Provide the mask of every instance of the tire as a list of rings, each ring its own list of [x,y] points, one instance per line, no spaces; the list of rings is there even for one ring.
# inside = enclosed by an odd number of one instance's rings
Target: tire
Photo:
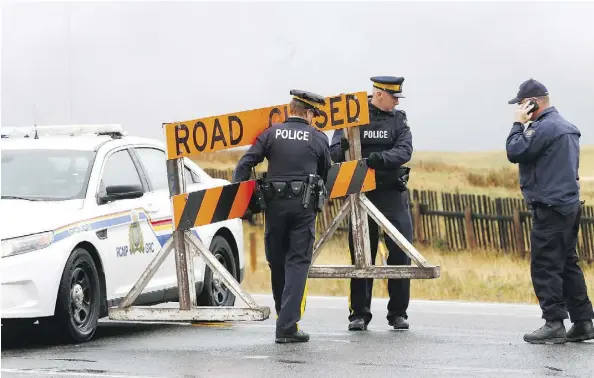
[[[51,329],[51,333],[61,341],[69,343],[74,342],[87,342],[94,336],[97,326],[100,313],[100,285],[99,276],[94,262],[88,251],[82,248],[77,248],[72,253],[66,263],[64,271],[60,282],[54,316],[45,322]]]
[[[225,286],[223,282],[219,279],[213,279],[213,272],[207,264],[205,271],[203,290],[198,297],[197,300],[199,306],[233,306],[235,302],[235,297],[231,290]],[[233,254],[232,248],[226,239],[221,236],[215,236],[211,243],[210,250],[217,259],[231,274],[238,281],[237,266],[237,262]]]

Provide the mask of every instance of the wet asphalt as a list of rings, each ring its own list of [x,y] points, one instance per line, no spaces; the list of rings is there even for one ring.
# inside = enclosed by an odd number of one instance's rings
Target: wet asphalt
[[[556,345],[532,345],[523,341],[522,335],[543,325],[538,306],[426,301],[411,301],[409,316],[411,328],[406,331],[394,331],[386,324],[386,299],[374,299],[372,305],[374,317],[367,332],[348,332],[347,327],[347,298],[310,297],[301,327],[312,336],[308,343],[279,345],[274,343],[274,313],[267,321],[205,324],[137,323],[114,322],[104,318],[94,339],[87,343],[71,345],[54,345],[38,331],[11,337],[2,329],[1,377],[6,378],[39,377],[108,377],[112,378],[167,377],[278,377],[282,376],[321,377],[594,377],[594,341]],[[272,307],[271,296],[255,295],[256,302]]]

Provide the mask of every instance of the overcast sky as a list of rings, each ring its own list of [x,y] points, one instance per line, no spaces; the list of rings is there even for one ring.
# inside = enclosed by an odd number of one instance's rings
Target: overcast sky
[[[4,5],[2,13],[2,126],[78,123],[120,123],[133,134],[163,138],[160,124],[286,103],[291,88],[306,89],[327,96],[350,91],[371,91],[369,77],[376,75],[405,76],[403,89],[407,97],[398,106],[407,111],[416,150],[502,150],[513,119],[514,106],[506,104],[523,80],[532,77],[543,82],[550,90],[552,101],[562,114],[582,130],[582,144],[594,144],[594,2],[284,2],[132,2],[25,3]]]

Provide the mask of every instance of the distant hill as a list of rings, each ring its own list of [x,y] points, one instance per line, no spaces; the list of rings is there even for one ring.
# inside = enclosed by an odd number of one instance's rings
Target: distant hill
[[[517,165],[508,162],[504,150],[499,151],[463,152],[414,151],[412,161],[407,165],[412,168],[409,184],[412,189],[481,194],[504,197],[520,197]],[[580,169],[582,196],[589,204],[594,204],[594,145],[582,146],[580,158]],[[202,158],[196,160],[202,168],[232,169],[245,151],[222,151],[214,153],[205,154]],[[256,170],[266,170],[266,160]]]

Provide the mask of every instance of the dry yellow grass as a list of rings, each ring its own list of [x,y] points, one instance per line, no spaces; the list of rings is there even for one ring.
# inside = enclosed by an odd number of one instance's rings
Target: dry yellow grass
[[[443,252],[429,249],[421,251],[428,261],[441,266],[441,278],[426,280],[411,280],[411,298],[426,299],[537,303],[531,283],[528,261],[494,252],[471,251],[459,252]],[[409,185],[411,189],[486,195],[493,197],[520,197],[517,166],[508,162],[504,151],[475,152],[471,153],[441,152],[420,152],[414,152],[412,161],[408,164],[412,169]],[[262,239],[263,230],[245,224],[246,251],[249,251],[249,232],[257,232],[257,264],[254,272],[248,258],[245,282],[241,285],[252,292],[270,293],[270,272],[265,260]],[[594,146],[583,146],[580,158],[580,174],[582,178],[582,197],[590,204],[594,203]],[[316,264],[349,264],[348,249],[345,236],[343,235],[330,241],[325,247]],[[197,161],[202,167],[225,170],[234,168],[244,151],[227,151],[202,155]],[[309,293],[321,295],[348,295],[348,279],[311,279],[308,286]],[[386,280],[377,280],[374,286],[374,296],[387,297]],[[584,268],[590,293],[594,296],[594,266]],[[261,171],[266,170],[266,160],[257,169]]]
[[[424,257],[431,263],[441,267],[441,275],[438,279],[420,280],[411,280],[411,298],[416,299],[443,300],[483,301],[519,303],[537,303],[532,287],[528,260],[502,255],[494,252],[471,251],[446,253],[433,250],[420,250]],[[246,276],[242,286],[252,293],[270,293],[270,273],[265,258],[262,234],[264,228],[248,226],[244,225],[246,253]],[[320,256],[314,264],[350,264],[346,236],[338,234],[335,238],[325,245]],[[310,279],[308,283],[308,294],[313,295],[347,296],[349,279]],[[250,232],[256,232],[256,251],[257,263],[253,272],[249,254],[250,249],[249,238]],[[590,295],[594,297],[594,266],[583,266]],[[387,297],[386,280],[375,280],[373,296]],[[377,263],[382,261],[378,258]]]
[[[467,194],[478,194],[496,197],[520,197],[517,165],[508,162],[504,150],[499,151],[473,152],[466,153],[456,152],[415,152],[409,165],[413,168],[409,184],[412,189],[429,190],[448,192],[457,192]],[[580,157],[580,175],[583,179],[581,183],[582,198],[590,203],[594,202],[594,146],[582,146]]]
[[[408,165],[412,167],[409,185],[411,189],[428,190],[443,192],[485,195],[495,197],[520,197],[517,166],[508,162],[504,150],[500,151],[474,152],[426,152],[422,151],[414,152],[412,160]],[[594,146],[582,146],[580,158],[580,174],[582,178],[581,186],[582,196],[589,204],[594,203]],[[242,156],[243,151],[223,151],[214,153],[205,154],[197,161],[203,168],[232,169]],[[266,159],[257,169],[261,171],[266,169]]]

